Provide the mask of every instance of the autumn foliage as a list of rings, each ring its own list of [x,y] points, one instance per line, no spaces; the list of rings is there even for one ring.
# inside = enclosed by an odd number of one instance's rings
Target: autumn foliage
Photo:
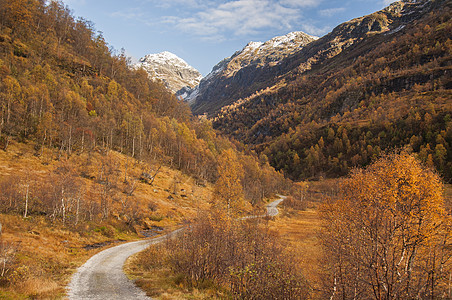
[[[450,37],[452,26],[450,1],[437,0],[426,3],[437,7],[434,11],[422,14],[419,20],[408,25],[397,33],[385,32],[378,34],[367,34],[363,40],[349,47],[328,51],[333,57],[316,63],[317,56],[312,57],[301,50],[298,55],[288,58],[273,69],[263,71],[268,77],[250,87],[255,93],[251,95],[238,91],[242,97],[234,106],[224,107],[214,120],[213,127],[253,146],[256,151],[265,153],[273,166],[295,180],[345,176],[352,168],[366,166],[387,150],[407,146],[411,148],[421,161],[435,168],[448,181],[452,179],[452,116],[451,67],[452,41]],[[355,20],[338,26],[357,26]],[[287,74],[280,77],[274,76],[282,68]],[[379,12],[365,18],[373,19],[381,16]],[[311,49],[319,44],[315,42],[304,49]],[[312,60],[311,70],[306,71],[306,64],[310,65]]]
[[[236,152],[237,147],[214,131],[210,122],[194,119],[187,104],[179,100],[159,82],[150,80],[144,70],[135,70],[125,54],[110,47],[91,22],[74,16],[68,7],[61,1],[37,1],[8,0],[0,2],[0,149],[7,151],[12,141],[32,143],[35,150],[34,154],[46,161],[55,159],[60,160],[82,153],[107,153],[112,150],[153,165],[166,165],[195,177],[200,184],[217,181],[218,155],[226,150]],[[282,179],[266,162],[260,162],[256,154],[250,152],[240,156],[237,163],[246,165],[246,181],[260,183],[243,185],[247,198],[255,203],[271,193],[273,184],[263,183]],[[256,172],[261,166],[265,172]]]
[[[187,218],[194,205],[184,202],[196,199],[196,205],[205,205],[204,195],[210,193],[209,186],[217,180],[222,159],[221,153],[228,153],[234,157],[237,171],[241,168],[243,200],[258,203],[284,185],[285,179],[271,167],[266,159],[260,159],[254,152],[240,153],[240,146],[217,134],[209,121],[201,121],[193,117],[187,104],[179,100],[160,82],[150,80],[146,71],[134,69],[123,51],[112,48],[89,20],[75,17],[69,8],[61,1],[23,0],[0,0],[0,158],[2,162],[0,176],[0,214],[3,230],[10,234],[13,229],[3,219],[26,220],[26,225],[40,219],[39,226],[60,228],[78,234],[96,236],[98,232],[103,233],[90,242],[114,238],[119,231],[133,236],[156,223],[161,226]],[[74,265],[59,263],[52,254],[36,262],[36,269],[58,278],[59,286],[63,281],[60,275]],[[5,277],[6,271],[14,267],[10,259],[0,271],[0,287],[28,295],[33,294],[15,285],[19,281]],[[36,253],[26,247],[24,242],[12,251],[20,258],[14,262],[23,269],[33,263],[25,258]],[[8,254],[10,235],[0,246],[0,256]],[[41,274],[24,271],[24,278],[40,278]],[[170,188],[167,184],[168,173],[175,174]],[[17,232],[25,231],[24,226],[16,228]]]
[[[146,269],[151,271],[164,265],[183,278],[181,284],[191,288],[202,288],[213,284],[220,290],[225,290],[227,295],[235,299],[306,299],[309,295],[309,287],[293,257],[286,251],[276,235],[270,232],[264,221],[257,219],[240,220],[232,219],[223,213],[217,211],[205,213],[198,218],[196,223],[189,227],[182,236],[168,242],[164,245],[151,248],[141,254],[139,262]]]
[[[226,150],[219,156],[218,167],[218,172],[219,176],[215,184],[213,199],[214,204],[219,208],[223,208],[228,211],[239,211],[243,206],[243,200],[244,196],[243,191],[243,168],[234,152],[230,150]]]
[[[328,274],[326,295],[332,299],[346,299],[350,298],[367,299],[401,299],[428,298],[434,299],[451,297],[448,280],[451,270],[451,217],[445,213],[442,184],[438,175],[424,166],[412,156],[405,153],[384,156],[364,170],[360,169],[354,170],[350,176],[342,182],[339,197],[323,206],[322,215],[324,224],[323,241]]]

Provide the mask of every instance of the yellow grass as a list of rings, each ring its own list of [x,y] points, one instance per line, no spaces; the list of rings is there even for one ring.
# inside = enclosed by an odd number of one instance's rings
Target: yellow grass
[[[279,235],[283,241],[287,242],[289,251],[293,252],[299,263],[304,275],[311,287],[313,299],[319,299],[319,289],[321,288],[322,268],[322,252],[320,243],[319,234],[321,227],[321,222],[318,211],[319,205],[324,201],[327,196],[335,191],[339,183],[340,179],[328,179],[308,183],[308,189],[306,194],[307,208],[305,211],[295,210],[288,208],[284,208],[283,203],[279,214],[270,224],[272,230],[279,233]]]
[[[19,270],[16,275],[17,279],[12,285],[0,287],[0,299],[24,299],[28,297],[35,299],[58,299],[64,296],[65,288],[73,272],[91,256],[97,252],[117,244],[113,243],[106,247],[85,251],[84,246],[95,243],[120,239],[133,240],[141,237],[137,232],[155,225],[168,230],[192,219],[199,209],[207,207],[211,192],[211,187],[197,186],[193,178],[163,165],[152,186],[138,181],[142,172],[156,169],[159,165],[149,165],[116,152],[110,151],[109,155],[116,166],[118,177],[114,193],[119,197],[126,198],[124,192],[126,185],[123,180],[126,174],[128,182],[135,182],[137,188],[127,199],[138,211],[146,213],[141,221],[132,228],[124,230],[123,222],[116,212],[120,212],[121,207],[119,203],[112,203],[112,214],[114,218],[102,223],[86,222],[77,226],[66,227],[59,223],[52,224],[45,217],[32,215],[25,219],[21,216],[0,214],[0,222],[3,226],[2,241],[10,243],[17,248],[15,268]],[[31,177],[37,180],[45,179],[61,162],[67,160],[75,169],[76,174],[84,174],[99,179],[101,160],[106,157],[94,151],[90,156],[87,152],[69,157],[61,157],[60,161],[56,160],[58,156],[55,150],[45,149],[42,156],[36,156],[32,145],[12,142],[7,152],[0,150],[0,180],[12,176],[23,178]],[[96,180],[79,177],[83,182],[86,192],[85,197],[98,201],[99,196],[96,191],[99,186]],[[98,228],[107,228],[104,232]]]
[[[51,279],[31,278],[33,279],[28,279],[21,284],[19,284],[19,288],[21,289],[24,294],[33,295],[36,297],[40,297],[43,299],[49,299],[56,298],[64,292],[61,286],[57,285],[59,284]]]
[[[201,289],[191,287],[184,281],[183,276],[179,276],[163,265],[156,265],[153,269],[148,269],[140,265],[140,256],[145,253],[140,253],[128,259],[124,268],[130,279],[134,280],[137,285],[148,293],[146,294],[154,299],[168,300],[189,299],[225,299],[224,294],[215,286],[208,284]]]
[[[317,210],[312,208],[310,208],[305,211],[293,211],[289,214],[283,210],[282,212],[282,216],[274,218],[274,221],[270,222],[272,230],[278,232],[282,240],[288,243],[288,250],[294,254],[300,265],[304,275],[314,291],[319,287],[321,272],[321,252],[318,235],[320,228],[320,221]]]

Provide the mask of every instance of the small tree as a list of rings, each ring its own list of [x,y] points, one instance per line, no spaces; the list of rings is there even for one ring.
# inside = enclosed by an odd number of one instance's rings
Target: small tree
[[[450,258],[452,250],[450,246],[451,238],[451,218],[444,212],[443,189],[439,176],[419,163],[414,157],[406,153],[386,155],[364,170],[354,170],[349,178],[341,184],[341,190],[338,200],[327,203],[321,211],[324,224],[323,242],[329,275],[327,287],[328,295],[331,299],[371,299],[434,299],[448,297],[448,281],[451,268]]]
[[[243,188],[242,184],[243,172],[243,168],[238,159],[236,153],[231,149],[229,149],[224,151],[218,158],[218,169],[219,177],[215,185],[214,192],[214,204],[220,206],[226,206],[229,215],[232,209],[234,211],[240,210],[243,205]]]

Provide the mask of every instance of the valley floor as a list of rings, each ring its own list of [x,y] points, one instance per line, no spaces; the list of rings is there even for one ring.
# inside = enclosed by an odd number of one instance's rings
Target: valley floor
[[[2,213],[0,213],[1,232],[0,237],[0,261],[5,262],[0,265],[0,299],[62,299],[66,292],[65,288],[76,269],[99,251],[129,241],[142,239],[146,237],[163,233],[193,217],[198,209],[205,206],[210,198],[210,187],[197,185],[192,178],[168,167],[162,166],[152,185],[139,181],[140,174],[145,171],[155,170],[157,166],[133,160],[119,153],[111,151],[108,157],[115,169],[114,184],[109,192],[108,207],[112,215],[104,220],[99,213],[100,201],[104,184],[99,179],[101,173],[105,168],[105,156],[97,152],[76,154],[58,159],[58,151],[45,149],[41,155],[37,154],[32,145],[13,142],[7,152],[0,150],[0,196]],[[74,199],[65,198],[66,219],[63,221],[60,216],[54,217],[48,213],[53,197],[63,178],[80,186],[84,199],[80,203],[80,220],[76,221]],[[89,202],[95,210],[90,221],[88,206]],[[47,191],[47,200],[43,200],[44,192],[39,199],[35,194]],[[126,193],[131,184],[135,185],[132,193]],[[28,190],[28,212],[24,218]],[[67,198],[71,185],[65,185]],[[122,182],[126,171],[128,184]],[[54,205],[62,203],[61,197]],[[64,173],[68,168],[70,175]],[[136,218],[130,220],[128,216]]]
[[[0,241],[0,259],[7,262],[0,270],[4,275],[0,284],[0,299],[62,299],[66,293],[65,288],[75,270],[97,252],[126,241],[138,240],[144,237],[140,229],[145,224],[150,228],[159,228],[169,230],[175,225],[193,217],[198,209],[208,207],[207,202],[210,197],[210,188],[196,185],[191,178],[164,166],[153,187],[139,182],[133,196],[143,206],[153,205],[154,215],[145,220],[140,226],[127,226],[121,218],[115,218],[103,221],[84,221],[77,224],[64,224],[60,221],[51,222],[48,216],[32,213],[23,218],[23,210],[0,215],[2,230]],[[318,299],[320,294],[322,273],[322,260],[318,233],[322,224],[317,210],[326,197],[334,192],[338,184],[338,180],[324,180],[315,182],[309,182],[305,197],[307,205],[304,210],[295,209],[282,203],[279,215],[268,222],[268,227],[283,240],[301,268],[308,283],[312,297]],[[137,285],[147,291],[149,295],[162,299],[208,299],[223,298],[229,294],[209,280],[194,288],[187,288],[184,284],[181,276],[172,272],[168,266],[163,265],[151,270],[143,268],[138,262],[141,254],[128,260],[125,269],[129,277],[135,280]],[[51,152],[41,157],[34,156],[31,146],[18,143],[11,146],[8,152],[0,151],[0,182],[15,174],[19,178],[33,177],[35,181],[45,176],[60,164],[52,158]],[[450,213],[452,206],[452,185],[448,184],[445,191],[446,206]],[[115,153],[120,172],[124,172],[125,157]],[[129,169],[132,179],[139,176],[140,167]],[[100,157],[94,153],[93,158],[93,167]],[[88,185],[95,185],[94,180],[84,178]],[[19,193],[22,202],[25,198],[25,189]],[[82,155],[73,161],[85,159]],[[74,162],[75,169],[81,162]],[[22,203],[17,207],[22,207],[26,203]],[[84,169],[91,172],[89,167]]]

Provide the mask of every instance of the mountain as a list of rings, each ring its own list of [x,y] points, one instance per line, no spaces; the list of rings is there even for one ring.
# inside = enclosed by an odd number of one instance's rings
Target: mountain
[[[277,67],[282,60],[316,39],[316,38],[301,32],[292,32],[287,35],[276,37],[264,43],[260,42],[250,42],[244,48],[218,63],[206,77],[201,80],[199,86],[195,87],[185,99],[191,104],[192,108],[195,113],[214,112],[226,104],[233,103],[228,99],[233,99],[244,93],[253,92],[253,85],[258,83],[260,73],[267,67]]]
[[[347,173],[350,167],[366,165],[381,153],[397,147],[409,147],[426,163],[435,167],[448,180],[452,175],[452,98],[450,34],[452,27],[450,1],[441,0],[421,1],[399,1],[378,12],[340,24],[330,33],[308,44],[282,59],[276,64],[266,64],[259,68],[243,67],[231,77],[217,76],[203,89],[202,81],[193,108],[197,114],[207,114],[213,122],[214,127],[242,142],[248,144],[256,151],[267,155],[273,166],[295,179],[325,176],[339,176]]]
[[[169,90],[170,90],[177,95],[183,96],[185,92],[199,84],[202,78],[202,74],[176,55],[166,51],[160,53],[147,55],[139,60],[139,61],[135,66],[135,68],[142,68],[147,71],[147,72],[152,79],[157,79],[163,81]]]

